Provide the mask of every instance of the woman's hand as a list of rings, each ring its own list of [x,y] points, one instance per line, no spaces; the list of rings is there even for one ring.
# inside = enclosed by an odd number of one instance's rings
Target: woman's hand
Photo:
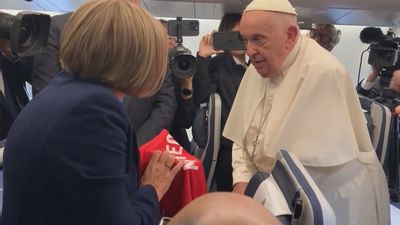
[[[156,150],[153,154],[147,167],[141,179],[141,185],[150,185],[154,187],[158,197],[159,202],[168,190],[173,180],[178,172],[180,171],[184,164],[184,160],[177,161],[175,157],[169,154],[168,150],[163,152]],[[178,163],[174,166],[174,162]]]

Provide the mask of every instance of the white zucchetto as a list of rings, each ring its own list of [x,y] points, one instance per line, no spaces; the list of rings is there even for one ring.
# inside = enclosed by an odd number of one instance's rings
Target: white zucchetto
[[[261,10],[278,12],[290,14],[294,15],[298,15],[297,14],[294,8],[290,3],[288,0],[254,0],[248,5],[244,11],[244,13],[248,11],[255,11],[255,10],[259,11]]]

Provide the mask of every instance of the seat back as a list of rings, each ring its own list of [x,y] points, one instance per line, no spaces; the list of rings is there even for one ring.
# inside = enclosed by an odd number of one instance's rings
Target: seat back
[[[4,140],[0,140],[0,168],[2,168],[3,164],[3,159],[4,149],[6,141],[6,139],[2,139]]]
[[[359,97],[362,108],[364,111],[368,122],[370,116],[371,127],[370,132],[371,141],[380,162],[382,166],[385,161],[387,153],[389,134],[390,130],[391,118],[391,113],[388,107],[373,100],[362,96]]]
[[[205,146],[197,145],[194,151],[194,155],[202,161],[205,174],[207,181],[207,187],[209,191],[213,185],[214,179],[214,174],[218,156],[220,146],[221,130],[221,100],[219,94],[215,93],[210,95],[209,100],[205,108],[199,107],[201,112],[196,115],[202,119],[196,117],[197,122],[194,123],[192,128],[193,138],[195,141],[198,140],[203,141],[205,136],[207,139]],[[200,121],[204,119],[204,123]],[[206,126],[206,129],[203,127]],[[205,130],[206,134],[204,135]]]
[[[282,224],[299,225],[336,225],[336,220],[335,213],[330,205],[307,171],[294,154],[292,154],[282,149],[277,155],[277,161],[271,173],[257,173],[249,182],[246,189],[245,194],[253,198],[262,204],[267,208],[279,219]]]
[[[0,158],[1,164],[0,175],[0,216],[2,211],[3,197],[3,172],[2,168],[3,164],[3,158],[4,148],[6,141],[6,139],[2,139],[4,140],[0,140]]]

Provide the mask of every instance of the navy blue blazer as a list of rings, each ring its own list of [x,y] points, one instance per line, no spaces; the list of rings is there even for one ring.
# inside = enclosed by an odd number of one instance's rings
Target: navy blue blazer
[[[152,186],[139,187],[137,146],[128,116],[121,102],[113,96],[110,89],[99,84],[80,80],[62,72],[22,110],[10,130],[4,153],[4,186],[2,220],[2,225],[109,225],[158,224],[160,211],[156,193]]]

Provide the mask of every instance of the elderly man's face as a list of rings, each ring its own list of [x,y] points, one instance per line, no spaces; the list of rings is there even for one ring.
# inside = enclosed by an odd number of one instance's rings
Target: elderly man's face
[[[317,29],[312,29],[309,34],[311,38],[317,41],[319,45],[326,49],[326,50],[330,51],[334,48],[333,47],[331,43],[332,41],[332,37],[331,28],[328,26],[324,27],[321,27]]]
[[[270,77],[276,75],[281,72],[281,67],[285,59],[289,52],[286,32],[279,20],[279,14],[265,11],[247,11],[242,17],[240,24],[240,32],[246,44],[247,54],[249,57],[251,62],[262,77]]]
[[[389,88],[396,91],[396,92],[400,92],[400,68],[399,70],[395,70],[393,73],[392,79],[391,79]]]

